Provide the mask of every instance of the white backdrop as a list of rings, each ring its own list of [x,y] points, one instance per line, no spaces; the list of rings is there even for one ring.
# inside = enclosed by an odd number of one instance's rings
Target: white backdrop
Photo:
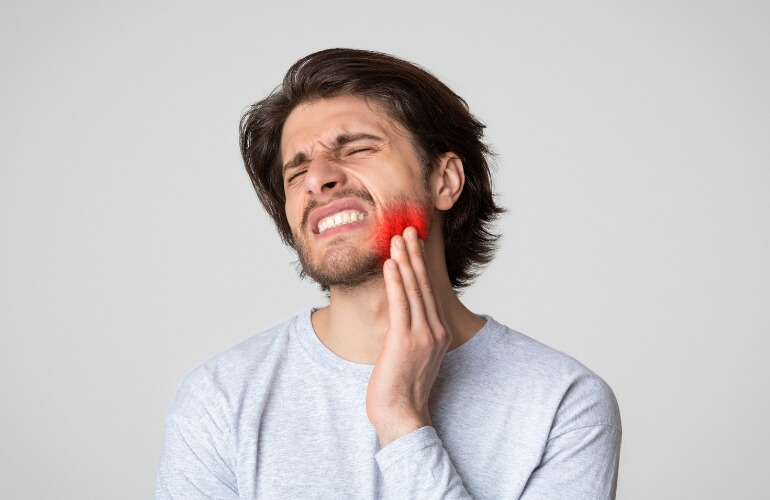
[[[297,279],[292,261],[260,207],[240,161],[236,129],[243,109],[275,87],[290,64],[309,52],[336,46],[381,50],[419,63],[449,84],[488,126],[488,139],[498,153],[497,192],[510,212],[498,225],[505,238],[497,258],[465,298],[468,305],[581,360],[609,382],[620,403],[624,429],[618,499],[757,498],[765,490],[768,440],[768,349],[770,289],[770,6],[759,1],[517,2],[297,2],[4,2],[0,10],[0,379],[2,389],[0,498],[151,498],[165,415],[175,386],[188,370],[245,338],[325,300],[315,287]]]

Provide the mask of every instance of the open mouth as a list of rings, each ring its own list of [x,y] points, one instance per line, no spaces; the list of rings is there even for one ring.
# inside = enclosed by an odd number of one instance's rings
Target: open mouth
[[[310,214],[309,220],[311,231],[317,235],[320,235],[332,229],[343,226],[356,224],[361,222],[369,216],[368,212],[362,202],[355,198],[347,198],[342,200],[336,201],[315,209]]]
[[[318,234],[322,234],[329,229],[361,221],[366,217],[366,213],[356,210],[345,210],[335,214],[325,217],[318,222]]]

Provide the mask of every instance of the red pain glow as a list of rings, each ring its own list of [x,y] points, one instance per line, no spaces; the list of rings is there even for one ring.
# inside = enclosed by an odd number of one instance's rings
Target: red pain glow
[[[402,234],[407,227],[412,226],[416,229],[418,235],[421,239],[425,240],[427,236],[429,225],[428,217],[425,208],[414,202],[411,202],[391,207],[384,211],[380,221],[376,230],[376,236],[377,254],[383,264],[390,256],[390,243],[393,236]]]

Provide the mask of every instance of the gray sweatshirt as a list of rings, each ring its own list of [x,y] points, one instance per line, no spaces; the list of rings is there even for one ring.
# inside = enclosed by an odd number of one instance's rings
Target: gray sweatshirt
[[[407,499],[513,498],[530,499],[614,499],[621,438],[621,425],[616,399],[605,382],[575,360],[485,317],[486,325],[466,343],[446,355],[430,397],[432,425],[403,436],[381,450],[376,432],[365,412],[366,389],[373,366],[345,361],[326,348],[314,334],[308,311],[247,340],[190,372],[182,381],[174,397],[167,420],[156,485],[156,499],[237,498],[293,499],[372,498]]]

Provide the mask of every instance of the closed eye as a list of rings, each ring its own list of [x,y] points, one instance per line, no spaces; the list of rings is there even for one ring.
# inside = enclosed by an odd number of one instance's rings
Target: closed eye
[[[286,179],[287,184],[292,182],[306,172],[306,169],[299,169],[296,171]]]
[[[367,152],[374,151],[374,148],[370,147],[362,147],[364,148],[359,148],[350,150],[346,152],[345,156],[348,156],[364,152]]]

